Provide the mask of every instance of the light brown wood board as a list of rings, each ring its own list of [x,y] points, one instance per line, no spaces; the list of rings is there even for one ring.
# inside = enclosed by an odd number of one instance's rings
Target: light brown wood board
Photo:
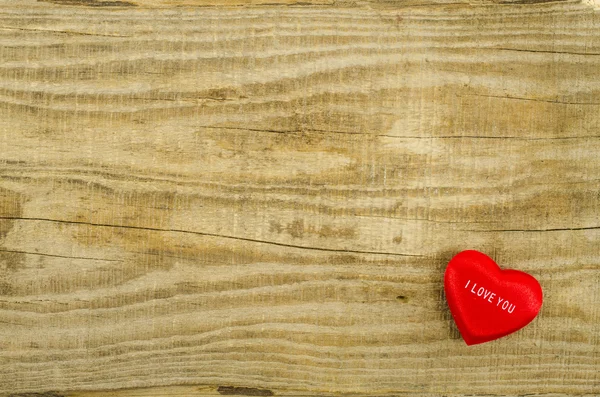
[[[313,395],[531,396],[600,395],[600,19],[595,2],[315,1],[199,1],[1,0],[0,5],[0,393],[15,396]],[[462,249],[478,249],[491,255],[501,266],[529,272],[541,282],[546,297],[539,317],[524,329],[499,341],[466,347],[448,311],[441,284],[447,260]]]

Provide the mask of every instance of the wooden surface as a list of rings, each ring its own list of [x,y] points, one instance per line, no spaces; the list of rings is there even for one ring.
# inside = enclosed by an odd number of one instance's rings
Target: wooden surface
[[[0,393],[13,396],[338,395],[548,395],[600,395],[600,18],[594,2],[400,2],[272,2],[186,1],[0,0]],[[443,270],[452,255],[464,249],[479,249],[491,255],[500,265],[529,272],[541,281],[546,300],[538,318],[524,330],[496,342],[466,347],[449,314],[442,291]]]

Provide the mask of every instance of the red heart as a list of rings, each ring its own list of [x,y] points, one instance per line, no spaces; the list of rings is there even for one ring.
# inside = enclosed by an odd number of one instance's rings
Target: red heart
[[[472,250],[466,250],[453,257],[446,268],[444,286],[449,307],[459,330],[467,346],[486,342],[500,338],[521,329],[529,323],[537,316],[542,304],[543,296],[540,284],[532,275],[516,270],[502,270],[491,258],[480,252]]]

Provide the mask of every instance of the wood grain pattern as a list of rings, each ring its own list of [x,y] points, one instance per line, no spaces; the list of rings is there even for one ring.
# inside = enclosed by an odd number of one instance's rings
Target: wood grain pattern
[[[600,16],[590,5],[571,2],[501,6],[381,3],[339,4],[331,6],[191,7],[191,3],[110,2],[1,0],[0,11],[0,392],[11,396],[308,395],[600,395]],[[442,274],[450,256],[467,247],[487,252],[503,266],[527,271],[540,280],[546,296],[541,315],[526,329],[496,342],[470,347],[463,344],[448,312],[442,290]]]

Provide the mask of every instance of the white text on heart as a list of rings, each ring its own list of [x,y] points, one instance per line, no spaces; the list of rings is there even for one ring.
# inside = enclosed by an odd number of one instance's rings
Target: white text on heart
[[[480,297],[485,300],[486,300],[490,303],[494,303],[494,299],[497,295],[484,287],[477,288],[477,283],[473,283],[472,287],[470,292]],[[515,305],[509,302],[509,301],[498,296],[496,302],[496,306],[501,308],[503,310],[508,311],[508,313],[513,313],[515,309]],[[468,280],[467,284],[465,286],[465,290],[469,285],[472,280]]]

